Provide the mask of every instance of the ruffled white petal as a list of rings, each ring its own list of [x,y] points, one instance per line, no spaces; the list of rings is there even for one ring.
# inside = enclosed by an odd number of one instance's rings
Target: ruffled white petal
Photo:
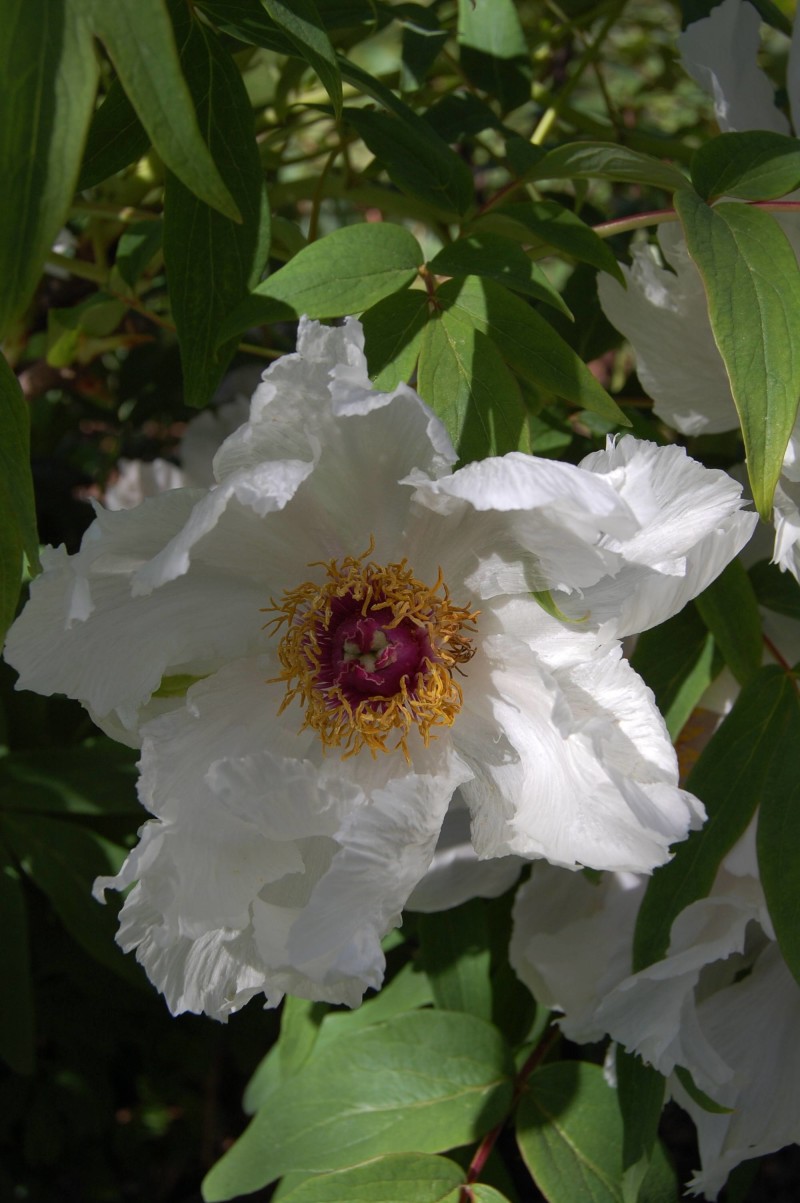
[[[722,131],[763,129],[785,134],[789,132],[787,120],[776,108],[773,85],[757,64],[761,18],[753,6],[740,0],[723,0],[722,4],[712,9],[708,17],[693,23],[677,39],[683,67],[713,100],[715,115]]]

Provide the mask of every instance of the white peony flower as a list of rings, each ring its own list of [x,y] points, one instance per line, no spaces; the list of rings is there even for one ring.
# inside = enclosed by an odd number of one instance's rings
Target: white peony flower
[[[297,352],[272,365],[253,398],[250,419],[216,452],[214,488],[173,490],[126,512],[99,512],[77,556],[50,550],[27,607],[10,631],[6,653],[26,688],[78,697],[105,731],[142,748],[139,798],[153,816],[118,877],[97,887],[135,885],[122,910],[119,942],[137,955],[174,1010],[204,1010],[221,1018],[262,990],[274,1005],[284,992],[353,1005],[383,977],[381,942],[430,865],[456,788],[471,815],[472,844],[477,857],[545,857],[561,865],[651,871],[703,816],[701,804],[678,787],[675,755],[650,692],[620,654],[620,636],[662,621],[707,584],[748,539],[756,517],[741,510],[740,486],[672,449],[625,438],[577,466],[513,454],[450,471],[456,455],[440,423],[409,387],[377,393],[368,380],[360,325],[351,318],[341,329],[301,322]],[[490,881],[472,892],[497,892]]]
[[[634,347],[639,377],[654,402],[654,413],[685,435],[713,434],[738,428],[739,422],[724,363],[712,335],[703,281],[689,254],[679,225],[664,225],[658,229],[658,246],[634,245],[632,267],[621,264],[627,288],[603,272],[597,280],[601,305],[608,318]],[[745,0],[724,0],[708,17],[690,25],[678,40],[682,63],[690,75],[714,98],[716,115],[722,130],[770,129],[787,134],[789,125],[774,105],[773,86],[757,65],[761,17]],[[800,417],[791,436],[774,500],[774,562],[800,580],[800,471],[797,450],[800,445]],[[795,120],[800,112],[800,24],[796,22],[786,83]],[[796,255],[800,255],[800,216],[775,214]]]
[[[598,883],[539,864],[516,898],[510,954],[513,967],[541,1003],[564,1013],[559,1025],[570,1038],[582,1043],[610,1036],[666,1075],[670,1093],[691,1115],[697,1127],[702,1168],[691,1180],[692,1191],[715,1198],[732,1169],[739,1163],[800,1140],[800,987],[789,971],[777,945],[757,873],[754,823],[721,865],[709,897],[689,905],[674,922],[667,957],[634,975],[630,973],[633,931],[647,879],[630,874],[607,875]],[[689,1071],[696,1086],[729,1113],[710,1113],[691,1098],[674,1072],[679,1066]]]

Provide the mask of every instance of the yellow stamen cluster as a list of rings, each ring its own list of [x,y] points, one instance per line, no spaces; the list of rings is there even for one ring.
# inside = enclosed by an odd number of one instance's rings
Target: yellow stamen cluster
[[[478,611],[453,604],[440,572],[432,589],[416,579],[406,560],[382,566],[366,559],[375,547],[373,542],[363,555],[309,565],[325,569],[327,579],[320,585],[309,581],[285,592],[281,603],[269,607],[279,615],[272,620],[275,630],[287,624],[277,652],[283,669],[277,680],[288,683],[280,713],[297,698],[306,711],[302,730],[309,727],[318,732],[325,748],[343,748],[343,759],[356,754],[365,746],[372,753],[391,751],[386,742],[397,731],[396,745],[409,760],[407,737],[415,726],[427,747],[436,727],[451,726],[464,698],[452,672],[472,657],[474,648],[468,631],[473,630]],[[333,616],[333,606],[336,598],[349,598],[362,617],[380,618],[382,630],[390,630],[405,621],[425,630],[431,655],[425,656],[413,678],[403,675],[394,694],[365,697],[353,704],[338,684],[320,683],[325,671],[320,635],[328,632]]]

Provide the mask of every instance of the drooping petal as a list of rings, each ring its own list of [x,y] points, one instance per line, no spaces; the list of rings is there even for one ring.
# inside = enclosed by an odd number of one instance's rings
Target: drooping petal
[[[785,134],[789,132],[788,123],[776,107],[773,85],[757,64],[761,18],[753,6],[740,0],[725,0],[705,18],[692,23],[677,39],[683,67],[706,93],[713,99],[715,115],[722,131],[763,129]]]

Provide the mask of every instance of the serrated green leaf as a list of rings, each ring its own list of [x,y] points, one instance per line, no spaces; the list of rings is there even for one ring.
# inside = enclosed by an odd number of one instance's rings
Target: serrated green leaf
[[[421,1010],[363,1028],[350,1038],[333,1041],[312,1058],[292,1080],[273,1092],[240,1139],[211,1170],[203,1183],[203,1198],[211,1203],[255,1190],[287,1172],[332,1170],[382,1154],[398,1152],[437,1152],[479,1139],[503,1116],[511,1100],[513,1064],[499,1031],[467,1014]]]
[[[438,215],[448,219],[457,219],[465,214],[474,201],[474,190],[471,172],[466,164],[435,132],[431,126],[409,109],[399,116],[396,110],[390,114],[369,109],[344,108],[344,117],[384,167],[393,183],[402,191],[422,202]]]
[[[775,612],[800,620],[800,585],[789,572],[782,572],[776,564],[763,560],[749,568],[749,575],[759,604]]]
[[[465,1174],[459,1165],[442,1157],[415,1153],[406,1153],[377,1158],[360,1165],[308,1179],[283,1196],[285,1203],[406,1203],[458,1203]]]
[[[89,128],[77,185],[79,191],[93,187],[137,161],[149,150],[150,140],[122,86],[119,79],[114,79],[103,102],[93,115]]]
[[[757,806],[767,798],[792,793],[796,787],[795,766],[786,756],[786,748],[797,721],[797,701],[794,682],[778,666],[766,666],[742,690],[734,706],[708,744],[686,782],[686,788],[704,802],[708,815],[705,826],[676,847],[674,859],[654,872],[639,911],[633,946],[634,973],[663,958],[668,950],[671,926],[678,914],[692,902],[708,894],[721,861],[747,827]]]
[[[689,717],[716,674],[714,662],[714,640],[691,602],[679,614],[639,636],[631,660],[632,665],[654,692],[657,704],[667,724],[668,730],[673,740],[677,738]]]
[[[269,213],[250,103],[238,68],[210,29],[191,19],[188,12],[177,28],[181,62],[212,152],[223,173],[243,219],[241,223],[234,223],[193,194],[175,174],[168,173],[165,195],[164,254],[173,314],[179,337],[186,404],[204,406],[217,387],[235,349],[237,337],[221,342],[220,330],[232,310],[248,296],[248,290],[258,281],[268,254],[270,233]]]
[[[448,281],[437,290],[437,299],[444,314],[452,314],[460,321],[487,335],[499,350],[506,363],[525,380],[571,402],[624,426],[630,425],[629,421],[582,361],[546,320],[528,304],[494,281],[475,277],[468,277],[464,280]]]
[[[613,144],[587,141],[567,144],[548,152],[525,173],[528,181],[567,178],[588,180],[598,178],[651,185],[670,192],[690,189],[689,181],[680,170],[652,156]]]
[[[760,876],[770,915],[781,951],[790,970],[800,984],[800,702],[795,678],[788,696],[785,739],[779,760],[780,776],[762,794],[758,818],[757,849]]]
[[[458,907],[435,914],[419,914],[417,919],[421,964],[431,983],[436,1007],[450,1011],[464,1011],[488,1020],[492,1017],[492,993],[490,975],[491,954],[485,902],[481,899],[474,899]]]
[[[0,352],[0,648],[15,613],[22,578],[23,552],[34,570],[39,569],[38,540],[29,448],[29,420],[26,402],[16,378],[4,356]]]
[[[487,335],[476,329],[454,308],[442,312],[428,322],[423,332],[419,356],[417,390],[444,424],[462,460],[466,462],[519,449],[527,450],[527,412],[517,383],[498,349]]]
[[[114,941],[116,922],[114,910],[97,904],[90,893],[96,876],[118,871],[125,853],[86,827],[39,814],[4,811],[0,819],[0,831],[27,875],[48,896],[58,917],[72,936],[89,954],[137,987],[143,987],[143,978],[132,959],[126,958]]]
[[[335,52],[321,19],[314,0],[292,0],[290,5],[280,0],[262,0],[265,8],[277,26],[284,32],[300,54],[309,64],[319,77],[331,99],[337,117],[342,113],[342,90],[341,77]]]
[[[263,322],[305,315],[316,318],[332,318],[360,312],[410,284],[423,260],[422,252],[415,238],[403,227],[389,223],[364,223],[340,228],[310,244],[255,289],[230,315],[219,333],[222,339],[237,335],[250,326]]]
[[[93,30],[106,47],[121,83],[153,145],[166,165],[196,197],[237,223],[243,217],[224,181],[201,134],[188,86],[182,72],[172,27],[164,0],[81,0]]]
[[[40,276],[43,262],[67,215],[72,198],[96,91],[97,65],[90,30],[84,21],[79,0],[8,0],[0,27],[0,168],[4,197],[0,212],[0,339],[30,300]]]
[[[551,247],[589,265],[605,271],[624,283],[624,278],[616,258],[608,244],[572,211],[553,201],[514,202],[492,211],[473,224],[473,228],[495,229],[528,240],[531,234],[537,244]]]
[[[642,1184],[648,1172],[657,1139],[659,1122],[664,1100],[666,1083],[663,1075],[650,1066],[645,1065],[639,1057],[626,1051],[622,1046],[618,1044],[615,1057],[617,1084],[617,1097],[623,1124],[622,1177],[622,1189],[623,1203],[637,1203]]]
[[[484,232],[461,238],[445,246],[427,265],[432,274],[458,277],[472,275],[493,279],[508,287],[552,306],[567,317],[571,317],[569,309],[556,289],[550,283],[544,273],[515,242],[501,235]]]
[[[34,1004],[30,968],[27,915],[24,893],[17,869],[0,842],[0,929],[2,933],[3,973],[4,984],[0,996],[0,1055],[16,1074],[29,1074],[33,1072],[35,1055]]]
[[[365,349],[370,375],[377,389],[389,391],[402,381],[409,382],[416,367],[424,328],[429,316],[429,302],[427,293],[412,288],[388,296],[364,312],[361,317],[365,341]]]
[[[674,1072],[679,1081],[690,1097],[705,1111],[712,1114],[731,1114],[734,1109],[726,1107],[716,1102],[696,1086],[691,1074],[687,1069],[681,1066],[676,1066]]]
[[[694,604],[713,637],[729,668],[740,684],[745,684],[757,673],[761,665],[763,650],[761,622],[756,595],[743,564],[739,559],[733,559],[706,590],[696,598]]]
[[[708,300],[709,316],[716,344],[725,363],[744,438],[751,489],[757,509],[766,521],[771,513],[773,496],[800,400],[800,336],[796,316],[800,308],[800,270],[792,246],[771,214],[742,204],[722,203],[710,209],[693,191],[677,192],[674,205],[681,219],[689,252],[702,276]]]
[[[697,191],[705,201],[721,196],[731,196],[746,200],[769,200],[783,196],[800,185],[800,142],[795,138],[764,130],[724,133],[704,143],[694,155],[691,165],[692,180]]]
[[[606,1084],[600,1066],[579,1062],[560,1062],[543,1067],[532,1075],[518,1111],[517,1139],[524,1160],[537,1185],[549,1203],[623,1203],[623,1126],[615,1091]],[[639,1194],[640,1203],[655,1203],[676,1197],[675,1177],[657,1145],[657,1151]]]

